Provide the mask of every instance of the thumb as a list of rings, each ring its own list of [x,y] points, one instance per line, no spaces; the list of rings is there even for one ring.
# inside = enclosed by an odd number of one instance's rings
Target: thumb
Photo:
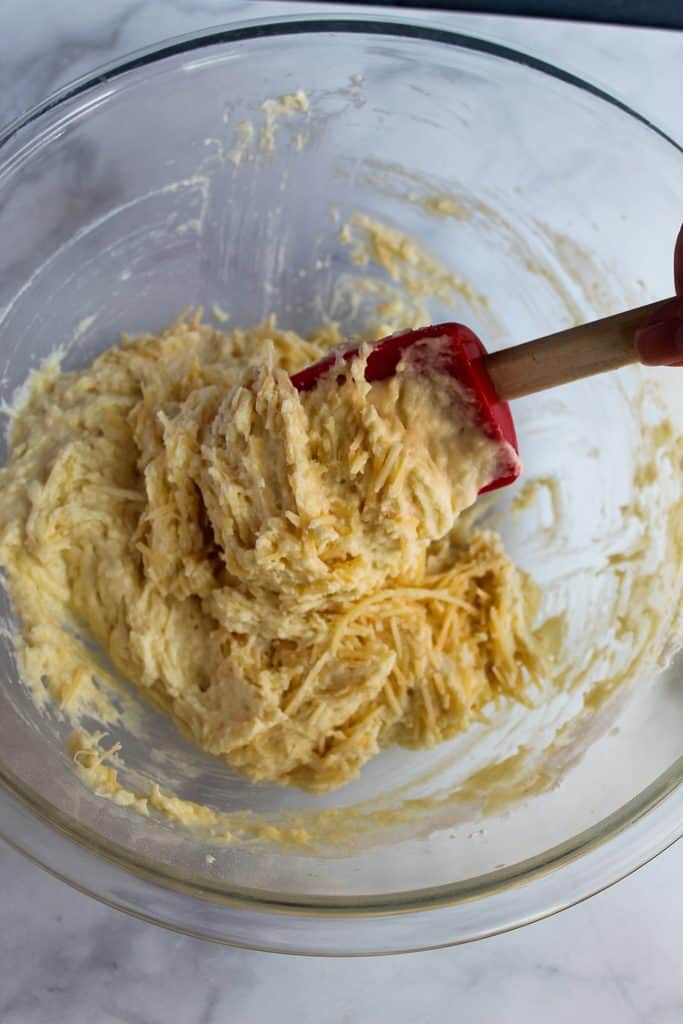
[[[683,295],[664,303],[655,310],[646,326],[636,333],[635,340],[636,348],[642,363],[650,366],[665,365],[674,366],[683,365]],[[683,244],[680,249],[683,253]]]
[[[679,366],[683,365],[683,224],[677,236],[674,253],[674,278],[676,292],[679,298],[668,301],[659,306],[651,316],[647,325],[636,334],[635,343],[642,363],[646,365],[666,365]]]

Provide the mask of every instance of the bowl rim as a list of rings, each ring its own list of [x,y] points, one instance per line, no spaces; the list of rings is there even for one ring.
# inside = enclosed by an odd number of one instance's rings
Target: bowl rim
[[[247,39],[281,36],[339,32],[354,34],[388,35],[463,46],[471,51],[504,58],[578,88],[618,109],[651,130],[683,154],[683,146],[650,119],[613,94],[586,79],[535,56],[486,38],[412,22],[406,17],[365,15],[357,11],[349,17],[336,13],[318,14],[314,17],[290,15],[269,18],[241,20],[233,24],[229,23],[207,30],[170,37],[149,46],[136,49],[119,59],[105,63],[65,84],[0,128],[0,149],[22,129],[52,109],[128,72],[170,57],[222,43],[232,43]]]
[[[200,900],[262,913],[323,919],[352,917],[358,925],[386,915],[412,915],[435,910],[455,910],[472,901],[492,900],[541,878],[558,875],[561,868],[575,868],[609,844],[618,844],[626,830],[635,826],[643,833],[639,852],[619,850],[619,864],[604,865],[600,879],[584,880],[577,891],[555,894],[549,906],[527,913],[521,905],[513,917],[474,933],[443,942],[409,943],[380,952],[396,952],[439,947],[499,933],[554,913],[593,895],[634,871],[676,841],[683,833],[683,756],[651,784],[616,811],[571,838],[533,857],[475,879],[484,884],[453,884],[384,895],[380,898],[356,896],[349,898],[303,897],[210,885],[183,872],[172,871],[98,837],[52,805],[0,766],[0,795],[11,820],[15,815],[13,809],[21,806],[87,853],[92,853],[148,882]],[[612,106],[656,135],[683,156],[683,147],[651,120],[599,86],[543,60],[485,38],[411,22],[407,17],[381,17],[354,12],[353,16],[330,14],[249,19],[171,38],[134,51],[66,84],[0,129],[0,172],[11,141],[51,111],[131,72],[173,57],[220,45],[271,37],[341,33],[350,35],[395,37],[443,44],[486,55],[544,74]],[[81,884],[78,875],[58,870],[31,839],[21,844],[13,835],[1,835],[10,845],[67,883],[112,906],[173,929],[237,945],[301,953],[319,952],[289,944],[240,942],[177,925]],[[644,826],[646,818],[658,823],[658,839]],[[354,951],[341,948],[329,955],[352,955]]]

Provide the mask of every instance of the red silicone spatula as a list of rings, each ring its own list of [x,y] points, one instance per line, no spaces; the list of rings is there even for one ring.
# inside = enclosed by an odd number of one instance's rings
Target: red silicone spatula
[[[482,429],[495,439],[508,442],[517,453],[518,447],[514,425],[508,401],[580,379],[639,362],[640,358],[635,342],[635,333],[647,325],[661,302],[648,305],[544,337],[489,355],[483,344],[468,327],[455,323],[439,324],[390,336],[374,343],[367,360],[365,377],[370,382],[385,379],[393,374],[406,350],[426,339],[442,339],[444,344],[430,346],[429,351],[438,362],[439,371],[449,373],[471,391]],[[358,352],[358,345],[336,352],[292,376],[292,382],[299,391],[310,390],[338,359],[351,360]],[[482,492],[499,488],[513,482],[521,471],[519,461],[511,461]]]

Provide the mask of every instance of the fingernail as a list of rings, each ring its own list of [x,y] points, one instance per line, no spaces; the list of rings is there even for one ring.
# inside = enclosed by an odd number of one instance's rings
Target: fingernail
[[[642,329],[636,334],[635,343],[641,362],[645,365],[673,365],[681,361],[683,354],[683,322],[679,320],[671,320],[665,323],[654,323]]]

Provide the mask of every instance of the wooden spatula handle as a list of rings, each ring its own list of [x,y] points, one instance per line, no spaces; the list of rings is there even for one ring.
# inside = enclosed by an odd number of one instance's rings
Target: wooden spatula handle
[[[651,314],[664,300],[550,335],[489,355],[486,359],[486,367],[499,397],[504,400],[514,399],[597,374],[613,370],[639,361],[634,339],[636,331],[643,327]]]

